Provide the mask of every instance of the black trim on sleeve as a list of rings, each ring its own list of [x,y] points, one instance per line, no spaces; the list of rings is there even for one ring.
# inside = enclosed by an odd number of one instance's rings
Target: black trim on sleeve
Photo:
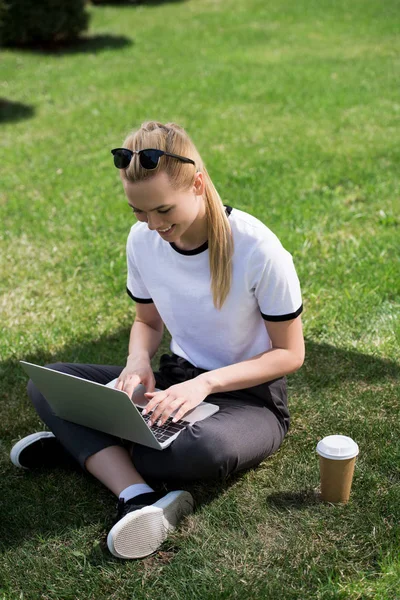
[[[127,294],[131,297],[130,298],[136,302],[145,304],[154,302],[151,298],[149,299],[144,299],[133,296],[129,289],[126,287]]]
[[[275,322],[280,322],[294,319],[302,313],[303,309],[303,303],[298,310],[293,313],[288,314],[284,315],[273,316],[264,314],[260,311],[262,316],[264,320]]]

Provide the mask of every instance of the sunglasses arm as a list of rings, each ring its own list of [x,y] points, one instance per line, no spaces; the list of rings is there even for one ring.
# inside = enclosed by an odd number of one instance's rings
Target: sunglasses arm
[[[195,162],[191,159],[185,158],[187,157],[182,157],[182,156],[171,153],[169,153],[165,152],[166,155],[172,157],[179,159],[184,162],[193,164],[194,166],[195,164]]]

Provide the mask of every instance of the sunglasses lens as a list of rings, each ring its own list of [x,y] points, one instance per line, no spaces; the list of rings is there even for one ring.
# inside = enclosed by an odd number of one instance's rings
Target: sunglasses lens
[[[114,151],[113,150],[115,168],[116,167],[120,169],[124,169],[128,167],[132,158],[133,154],[132,152],[126,149],[118,149]]]
[[[153,150],[145,150],[140,152],[140,162],[143,168],[150,170],[156,168],[158,164],[159,158],[163,155],[163,151]]]

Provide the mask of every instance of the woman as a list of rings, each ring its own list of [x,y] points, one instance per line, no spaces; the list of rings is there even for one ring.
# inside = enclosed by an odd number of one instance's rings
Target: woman
[[[123,148],[112,150],[129,206],[139,221],[132,226],[127,243],[127,292],[136,304],[136,316],[131,332],[126,367],[56,363],[51,368],[105,384],[117,377],[116,387],[130,395],[140,382],[145,386],[151,423],[163,424],[175,410],[175,421],[204,400],[220,406],[217,413],[186,428],[166,450],[159,451],[62,420],[52,413],[46,400],[30,380],[27,391],[39,415],[51,431],[32,434],[15,445],[10,455],[15,465],[27,468],[60,464],[72,458],[119,497],[117,520],[109,533],[107,543],[113,555],[123,558],[138,558],[154,552],[183,515],[191,513],[193,497],[184,489],[158,494],[145,482],[202,480],[220,478],[256,465],[279,448],[289,428],[285,375],[298,370],[304,361],[304,344],[301,321],[302,303],[299,283],[291,257],[273,233],[260,221],[247,213],[223,204],[193,143],[183,128],[173,123],[165,125],[151,120],[125,138]],[[153,373],[150,363],[163,338],[164,323],[171,334],[171,354],[161,356],[159,372]]]

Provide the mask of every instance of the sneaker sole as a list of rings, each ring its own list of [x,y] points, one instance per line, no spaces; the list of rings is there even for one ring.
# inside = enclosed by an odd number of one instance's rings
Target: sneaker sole
[[[52,432],[38,432],[27,436],[15,444],[12,449],[10,453],[10,458],[13,464],[18,467],[26,470],[30,470],[19,462],[19,457],[22,451],[28,446],[34,442],[40,439],[52,437],[55,437]]]
[[[156,551],[168,536],[169,531],[174,530],[181,518],[193,512],[193,499],[190,493],[185,491],[177,491],[169,493],[154,504],[132,512],[128,514],[114,525],[107,536],[107,547],[114,556],[127,559],[142,558]]]

